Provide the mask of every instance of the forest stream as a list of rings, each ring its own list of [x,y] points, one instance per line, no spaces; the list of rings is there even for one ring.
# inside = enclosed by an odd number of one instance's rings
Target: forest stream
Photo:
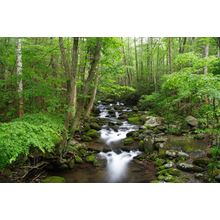
[[[121,119],[120,115],[125,112],[132,112],[132,109],[119,102],[115,104],[106,104],[99,102],[96,108],[99,112],[97,117],[106,121],[106,122],[99,131],[100,137],[97,143],[89,143],[91,148],[97,148],[96,144],[98,143],[98,149],[102,149],[96,155],[97,160],[103,165],[99,166],[95,166],[88,163],[78,164],[71,170],[55,171],[48,173],[51,175],[60,176],[65,178],[66,182],[74,182],[78,183],[83,182],[97,183],[114,182],[131,183],[152,182],[156,177],[156,169],[153,161],[149,160],[142,161],[136,160],[136,156],[140,156],[144,153],[134,146],[124,146],[123,141],[128,133],[134,131],[138,131],[141,127],[130,123],[125,119]],[[195,156],[201,154],[207,145],[204,141],[186,138],[182,136],[168,136],[167,144],[171,150],[178,150],[178,148],[189,146],[193,147],[196,151],[191,153]],[[189,173],[183,172],[188,178],[188,182],[199,182],[199,180],[195,179],[193,174]],[[114,106],[119,106],[118,110],[115,110]],[[118,125],[116,129],[114,125]],[[110,123],[113,126],[109,126]]]

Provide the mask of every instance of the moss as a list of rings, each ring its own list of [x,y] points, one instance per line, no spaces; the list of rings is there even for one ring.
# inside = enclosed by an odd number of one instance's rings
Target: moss
[[[186,145],[184,147],[183,145],[183,150],[187,152],[191,152],[195,150],[194,149],[192,146]]]
[[[130,145],[134,143],[134,139],[131,137],[129,137],[125,139],[123,143],[125,144],[123,145]]]
[[[99,137],[99,133],[94,129],[89,129],[91,130],[87,131],[85,135],[91,138],[95,138],[95,139]]]
[[[165,162],[165,160],[158,158],[156,158],[155,163],[155,165],[159,167],[160,166],[162,166]]]
[[[133,116],[128,118],[128,122],[134,124],[138,125],[141,124],[140,117],[138,116]]]
[[[47,177],[41,181],[43,182],[41,183],[65,183],[65,181],[66,183],[65,178],[58,176],[49,176],[51,177]]]
[[[75,155],[75,162],[78,163],[82,163],[83,162],[82,158],[78,155]]]
[[[93,139],[90,137],[86,135],[83,135],[82,138],[83,141],[88,142],[92,141]]]
[[[100,130],[101,128],[101,127],[98,123],[94,122],[93,121],[90,125],[91,128],[95,130]]]
[[[86,158],[87,163],[88,162],[92,162],[92,163],[96,160],[96,156],[94,154],[90,154],[92,155],[88,155]]]

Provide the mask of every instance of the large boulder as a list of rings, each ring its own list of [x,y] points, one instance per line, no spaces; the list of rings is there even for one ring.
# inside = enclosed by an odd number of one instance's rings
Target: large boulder
[[[198,125],[198,121],[195,117],[191,116],[187,116],[185,119],[186,123],[192,127],[197,127]]]
[[[146,116],[146,121],[144,125],[145,128],[154,128],[161,125],[162,123],[162,119],[160,117],[148,116],[147,118]]]

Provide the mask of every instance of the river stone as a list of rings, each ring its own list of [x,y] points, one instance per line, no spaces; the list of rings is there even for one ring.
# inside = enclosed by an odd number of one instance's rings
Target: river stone
[[[175,151],[171,150],[166,150],[165,155],[172,158],[176,158],[177,157],[177,153]]]
[[[91,124],[90,122],[90,127],[93,129],[97,130],[101,130],[101,126],[97,123],[96,122],[92,122]]]
[[[189,154],[186,153],[182,151],[178,151],[180,152],[177,152],[177,156],[180,157],[185,158],[189,158]]]
[[[185,119],[185,120],[187,123],[189,125],[193,127],[197,127],[198,125],[198,121],[195,117],[191,116],[187,116]]]
[[[172,168],[174,165],[175,164],[171,161],[167,163],[163,166],[166,168]]]
[[[160,117],[149,116],[148,115],[147,120],[144,125],[146,129],[147,128],[153,128],[161,125],[162,123],[162,121]]]
[[[192,165],[194,164],[184,163],[179,163],[178,165],[177,163],[177,168],[184,171],[189,172],[200,172],[205,171],[203,169],[197,166]]]

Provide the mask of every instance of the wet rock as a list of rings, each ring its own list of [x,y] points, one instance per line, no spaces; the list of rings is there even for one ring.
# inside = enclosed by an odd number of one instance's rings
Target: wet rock
[[[149,116],[148,115],[147,120],[144,125],[145,128],[153,128],[161,125],[162,123],[162,119],[159,117]]]
[[[165,155],[171,158],[176,158],[177,156],[177,152],[172,150],[166,150],[165,153]]]
[[[101,127],[98,123],[94,122],[92,122],[91,124],[90,122],[90,127],[95,130],[100,130],[101,128]]]
[[[151,137],[149,136],[147,137],[145,137],[143,141],[142,139],[139,143],[139,146],[141,150],[142,150],[146,153],[152,152],[154,148],[153,143],[154,143]]]
[[[41,181],[43,182],[41,183],[65,183],[66,182],[64,177],[58,176],[49,176],[51,177],[47,177]]]
[[[182,151],[178,151],[180,152],[177,152],[177,156],[183,158],[189,158],[189,154],[186,153]]]
[[[171,161],[167,163],[163,166],[166,168],[170,168],[174,167],[174,163]]]
[[[184,163],[179,163],[178,165],[177,163],[177,168],[184,171],[189,172],[200,172],[205,171],[200,167],[192,165],[194,164]]]
[[[191,116],[187,116],[185,119],[186,123],[191,126],[193,127],[197,127],[198,125],[198,121],[195,117]]]

